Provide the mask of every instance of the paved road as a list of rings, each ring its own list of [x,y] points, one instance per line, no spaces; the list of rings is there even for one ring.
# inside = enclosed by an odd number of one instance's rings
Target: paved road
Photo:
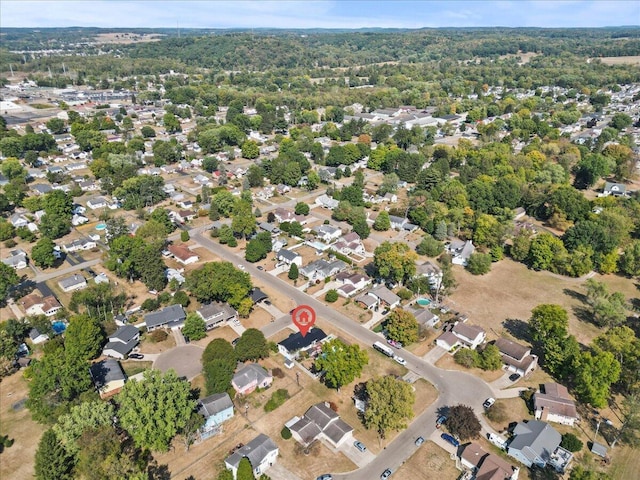
[[[99,264],[103,260],[99,259],[94,259],[77,264],[73,266],[67,267],[63,269],[57,269],[48,273],[42,273],[33,279],[36,283],[46,281],[50,279],[65,275],[71,273]]]
[[[351,473],[333,476],[338,479],[370,480],[379,476],[385,468],[390,468],[394,471],[417,449],[413,443],[418,436],[428,437],[435,429],[436,412],[442,408],[460,403],[472,406],[478,413],[482,412],[482,402],[487,398],[495,395],[493,390],[482,380],[464,372],[442,370],[405,350],[400,353],[407,362],[407,368],[433,384],[439,393],[439,399],[419,417],[367,466]],[[201,234],[192,235],[203,246],[220,258],[235,264],[241,263],[252,276],[270,284],[285,296],[292,299],[298,304],[308,304],[316,310],[319,324],[326,322],[359,340],[367,346],[381,339],[378,335],[360,326],[343,315],[295,288],[239,259],[235,254]],[[281,318],[277,322],[285,321]]]

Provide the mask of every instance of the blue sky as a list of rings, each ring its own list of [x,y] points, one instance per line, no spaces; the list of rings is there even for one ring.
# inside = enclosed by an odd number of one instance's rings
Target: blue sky
[[[179,23],[180,27],[223,28],[243,27],[248,28],[272,27],[277,28],[314,28],[398,27],[402,28],[496,26],[519,27],[594,27],[628,25],[640,25],[640,0],[609,1],[593,0],[526,0],[446,1],[402,0],[372,1],[368,0],[280,1],[221,1],[85,0],[63,1],[0,0],[0,27],[55,27],[78,26],[113,27],[174,27]]]

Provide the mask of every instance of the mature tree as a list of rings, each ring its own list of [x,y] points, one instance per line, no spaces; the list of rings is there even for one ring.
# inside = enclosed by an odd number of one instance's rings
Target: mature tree
[[[71,227],[72,209],[73,201],[71,197],[61,190],[53,190],[44,197],[43,205],[45,214],[41,219],[40,230],[44,236],[54,239],[60,238],[70,232]]]
[[[593,353],[589,352],[582,352],[578,357],[574,380],[576,393],[580,400],[597,408],[601,408],[606,406],[610,395],[610,388],[612,384],[617,382],[621,371],[620,363],[615,358],[611,352],[600,351],[599,349],[595,349]]]
[[[454,354],[454,358],[455,362],[467,368],[471,368],[479,366],[480,362],[480,357],[479,353],[475,350],[465,348],[461,348]]]
[[[185,284],[187,289],[201,302],[207,302],[214,301],[227,302],[233,307],[237,309],[243,300],[247,298],[249,291],[252,287],[250,277],[248,273],[238,270],[229,262],[211,262],[189,273]]]
[[[31,258],[38,267],[52,267],[55,263],[56,258],[53,253],[55,245],[53,241],[47,237],[42,237],[33,247],[31,253]]]
[[[106,226],[106,233],[105,237],[108,243],[109,243],[118,238],[123,236],[127,236],[131,233],[129,227],[126,222],[125,218],[122,215],[117,217],[110,218],[105,222]]]
[[[70,318],[69,324],[65,332],[65,354],[84,360],[90,360],[97,357],[100,353],[105,341],[105,335],[99,321],[88,315],[77,315]]]
[[[115,189],[114,194],[120,201],[124,209],[131,210],[152,206],[164,200],[167,196],[166,192],[163,190],[164,180],[160,176],[140,175],[135,177],[129,178],[123,181],[121,186]]]
[[[253,472],[253,468],[248,458],[244,456],[239,463],[236,478],[236,480],[256,480]]]
[[[395,242],[393,243],[385,241],[374,250],[374,264],[379,275],[383,278],[392,281],[399,282],[403,282],[409,279],[415,275],[417,255],[410,248],[406,243]]]
[[[206,347],[202,355],[202,363],[205,365],[215,359],[235,361],[235,355],[233,347],[227,340],[220,338],[214,338]]]
[[[574,336],[568,335],[568,316],[566,311],[558,305],[545,304],[534,308],[529,323],[529,330],[533,341],[536,346],[543,354],[545,368],[552,374],[561,377],[568,375],[573,375],[576,362],[580,354],[580,348]]]
[[[84,432],[89,429],[96,429],[105,426],[113,426],[115,409],[111,403],[99,400],[82,403],[71,408],[70,412],[59,417],[57,423],[53,426],[53,430],[56,434],[57,438],[62,442],[66,451],[74,455],[78,453],[82,446],[78,441]]]
[[[400,342],[404,345],[408,345],[417,341],[419,332],[419,325],[414,315],[407,311],[398,308],[392,311],[387,318],[385,325],[388,337],[396,341]]]
[[[586,283],[587,288],[586,297],[587,304],[591,307],[591,313],[595,323],[599,326],[609,326],[613,327],[621,325],[626,319],[626,300],[621,292],[616,292],[610,293],[606,284],[602,283],[590,278]]]
[[[241,149],[243,158],[250,159],[254,159],[258,157],[260,153],[260,149],[256,141],[250,140],[246,140],[242,145]]]
[[[155,208],[148,218],[161,224],[164,228],[167,235],[172,232],[177,228],[175,224],[169,215],[169,211],[164,208]]]
[[[236,202],[236,198],[229,191],[225,189],[217,192],[212,199],[212,204],[215,204],[221,216],[226,217],[230,217],[233,211]]]
[[[190,312],[187,316],[182,331],[182,333],[187,339],[195,341],[202,339],[206,336],[206,326],[205,322],[198,314],[194,312]]]
[[[238,234],[242,234],[245,238],[253,234],[256,230],[256,220],[252,211],[252,207],[250,203],[242,200],[239,200],[235,205],[233,210],[231,227],[234,233]]]
[[[20,279],[15,270],[11,267],[5,264],[0,262],[0,303],[2,303],[6,298],[11,287],[15,286],[19,283]]]
[[[308,204],[304,202],[298,202],[295,207],[295,214],[298,215],[308,215],[310,210],[310,208]]]
[[[620,258],[619,265],[620,270],[625,274],[633,277],[636,276],[640,276],[640,241],[637,240],[632,242],[625,248],[624,253]]]
[[[471,407],[460,404],[450,408],[446,425],[451,432],[462,440],[465,440],[478,438],[481,430],[481,424]]]
[[[534,342],[543,344],[547,340],[553,338],[562,338],[566,337],[568,330],[568,314],[561,306],[550,304],[543,304],[536,307],[532,310],[532,315],[529,321],[529,329]]]
[[[433,236],[426,234],[416,248],[417,253],[421,255],[425,255],[429,257],[436,257],[441,254],[444,250],[444,244],[436,239]]]
[[[265,174],[264,170],[260,165],[252,164],[248,169],[245,177],[248,181],[251,188],[256,187],[264,187],[264,180]]]
[[[604,473],[586,469],[587,468],[577,463],[571,470],[569,477],[569,480],[612,480],[609,476]]]
[[[415,401],[415,394],[411,385],[403,381],[390,376],[386,376],[369,380],[366,384],[366,392],[367,404],[363,418],[364,424],[367,429],[374,429],[378,434],[380,438],[385,438],[387,432],[406,428],[408,422],[413,416],[413,405]]]
[[[116,291],[115,287],[109,283],[103,283],[97,284],[93,283],[86,288],[76,291],[72,294],[71,301],[68,306],[70,310],[77,313],[85,311],[89,316],[106,321],[111,318],[111,314],[119,311],[124,307],[127,297],[125,291]]]
[[[253,263],[257,262],[267,257],[268,254],[271,250],[270,245],[268,249],[264,242],[257,238],[255,238],[248,242],[245,252],[245,259],[250,262]],[[271,243],[271,239],[268,232],[264,232],[269,236],[269,243]]]
[[[177,304],[181,305],[186,308],[190,303],[190,301],[189,297],[184,291],[180,290],[179,290],[174,293],[172,301],[172,304]]]
[[[373,229],[377,231],[386,231],[390,229],[391,225],[388,211],[383,211],[378,214],[375,221],[374,220]]]
[[[200,429],[205,423],[205,419],[200,413],[193,412],[186,425],[180,431],[181,440],[185,447],[185,452],[188,452],[190,448],[195,442],[198,438]]]
[[[0,217],[0,241],[4,241],[12,239],[16,233],[15,227],[10,223],[4,219]]]
[[[339,295],[336,289],[330,289],[326,292],[325,296],[325,300],[329,303],[333,303],[337,301],[339,297]]]
[[[163,121],[166,131],[170,134],[182,131],[181,127],[180,122],[176,116],[172,113],[166,113],[163,117]]]
[[[207,395],[226,392],[230,389],[235,367],[235,363],[232,357],[224,359],[220,358],[212,359],[204,364],[203,370]]]
[[[292,280],[297,280],[299,277],[299,272],[297,264],[293,263],[292,263],[289,270],[288,274],[288,278]]]
[[[3,161],[0,165],[0,170],[5,177],[11,180],[18,178],[25,178],[27,174],[25,169],[17,158],[10,157]]]
[[[483,275],[489,272],[491,268],[492,258],[490,254],[474,253],[470,256],[467,267],[466,266],[467,270],[474,275]]]
[[[192,399],[189,382],[180,379],[172,369],[164,374],[156,370],[150,370],[145,372],[143,381],[131,381],[126,383],[118,397],[120,423],[130,434],[137,446],[155,451],[166,451],[172,438],[186,425],[196,406],[196,401]]]
[[[146,243],[144,239],[137,237],[121,236],[110,242],[110,246],[109,257],[105,263],[107,267],[121,277],[129,279],[140,279],[149,289],[162,290],[166,284],[165,265],[158,245]]]
[[[563,433],[560,446],[573,453],[580,451],[583,447],[583,442],[575,435],[571,433]]]
[[[638,366],[640,363],[640,340],[632,329],[626,326],[612,327],[594,340],[594,345],[605,351],[611,352],[621,365],[621,372],[619,384],[626,393],[631,393],[637,390],[640,386],[640,370]]]
[[[494,371],[502,368],[503,364],[500,351],[496,345],[492,344],[487,344],[480,354],[479,357],[478,366],[484,370],[490,370]]]
[[[144,138],[152,138],[156,136],[156,132],[155,131],[151,126],[146,125],[141,128],[141,133]]]
[[[636,390],[629,395],[625,396],[622,405],[623,422],[617,436],[612,445],[613,448],[619,437],[626,445],[636,448],[640,445],[640,391]]]
[[[365,218],[360,218],[356,219],[353,223],[353,231],[358,234],[361,239],[365,239],[369,237],[370,233],[370,228]]]
[[[325,382],[329,387],[338,389],[343,386],[351,383],[354,379],[360,375],[364,366],[368,364],[368,356],[366,351],[360,349],[357,344],[347,345],[338,339],[334,339],[322,345],[322,355],[317,358],[314,367],[317,371],[324,371],[324,378]]]
[[[35,475],[37,480],[70,480],[74,478],[73,474],[74,462],[73,456],[69,454],[61,443],[51,428],[44,433],[39,442],[35,457]]]
[[[253,328],[249,328],[243,332],[235,347],[236,358],[242,362],[249,360],[256,360],[268,357],[269,355],[269,348],[265,336],[260,330]]]

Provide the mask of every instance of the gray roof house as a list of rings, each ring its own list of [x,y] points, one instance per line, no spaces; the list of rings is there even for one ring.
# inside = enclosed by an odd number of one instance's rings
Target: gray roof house
[[[26,227],[28,225],[29,221],[22,213],[13,213],[9,218],[10,223],[16,228],[22,227]]]
[[[547,423],[535,420],[526,422],[519,422],[513,430],[513,438],[507,448],[508,455],[516,459],[528,467],[536,466],[543,468],[548,464],[554,463],[554,455],[559,447],[561,440],[561,434]]]
[[[323,194],[316,198],[314,203],[324,208],[326,208],[332,210],[336,208],[339,204],[339,201],[332,198],[325,194]]]
[[[26,253],[20,249],[15,250],[11,250],[8,257],[2,260],[2,263],[13,268],[13,269],[18,270],[28,267],[28,262]]]
[[[52,186],[47,184],[35,184],[30,186],[30,189],[36,193],[38,195],[44,195],[49,192],[53,190]]]
[[[197,310],[197,314],[205,321],[206,330],[210,330],[219,326],[225,322],[237,319],[238,315],[237,311],[225,303],[214,302],[203,306]]]
[[[62,279],[63,280],[58,281],[58,285],[61,287],[64,292],[68,292],[84,288],[88,285],[87,284],[85,277],[79,274],[74,274],[70,276]]]
[[[320,438],[329,442],[333,447],[338,448],[346,442],[352,439],[353,428],[341,419],[336,412],[331,409],[327,403],[320,402],[309,408],[302,418],[289,427],[294,438],[299,442],[306,446],[315,440]]]
[[[528,374],[536,368],[538,361],[538,356],[531,354],[531,348],[505,338],[499,338],[494,342],[501,354],[502,361],[506,366],[508,370],[524,376]]]
[[[133,349],[138,343],[140,334],[139,329],[131,325],[123,325],[115,333],[110,336],[108,342],[103,349],[103,355],[120,359],[124,359]]]
[[[300,273],[306,278],[310,280],[319,281],[323,280],[328,277],[335,275],[339,273],[347,268],[347,264],[341,260],[335,260],[330,262],[324,259],[320,259],[305,266],[300,269]]]
[[[101,398],[107,398],[113,396],[121,390],[126,380],[126,376],[123,371],[118,361],[113,359],[107,359],[94,364],[89,368],[91,377],[96,388],[100,394]]]
[[[225,459],[225,464],[226,468],[232,471],[233,477],[236,480],[238,467],[242,458],[247,458],[251,464],[255,476],[258,477],[262,474],[277,461],[279,450],[277,446],[269,437],[264,434],[260,434],[248,443],[235,451],[235,452]]]
[[[470,239],[465,242],[460,240],[456,240],[451,242],[448,248],[449,253],[452,255],[452,263],[457,265],[466,266],[470,257],[475,251],[475,247]]]
[[[205,419],[205,423],[201,428],[199,433],[202,439],[205,439],[220,432],[221,430],[221,424],[234,416],[234,405],[227,392],[223,393],[217,393],[204,398],[199,401],[198,411]]]
[[[400,304],[400,297],[383,285],[380,285],[367,292],[367,295],[374,297],[380,303],[390,308],[394,308]]]
[[[609,182],[605,182],[605,185],[603,189],[603,196],[613,195],[614,196],[626,196],[626,187],[624,184]]]
[[[281,248],[276,254],[276,259],[280,262],[284,263],[289,266],[292,264],[296,264],[299,268],[302,264],[302,256],[296,252],[287,249]]]
[[[149,313],[145,315],[144,320],[148,331],[152,331],[159,328],[170,328],[176,326],[181,327],[186,317],[186,314],[181,305],[170,305],[159,311]]]
[[[232,385],[237,393],[245,395],[252,392],[257,388],[267,388],[273,381],[273,377],[268,371],[258,364],[254,363],[246,366],[237,372],[235,374],[232,379]]]
[[[86,203],[87,207],[93,210],[107,207],[108,203],[107,199],[101,196],[95,196],[90,198],[89,198]]]

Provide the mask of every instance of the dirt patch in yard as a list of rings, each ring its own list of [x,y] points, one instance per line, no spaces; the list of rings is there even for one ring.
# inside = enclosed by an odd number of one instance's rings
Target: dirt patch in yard
[[[35,453],[41,436],[47,428],[31,420],[31,413],[23,404],[28,395],[28,387],[21,370],[10,376],[3,378],[0,387],[0,435],[7,435],[14,440],[14,444],[3,451],[0,463],[0,479],[26,479],[33,478]]]
[[[147,354],[163,353],[175,347],[176,345],[175,339],[171,331],[167,331],[168,334],[166,339],[160,342],[152,342],[149,337],[150,333],[146,333],[142,335],[140,343],[140,353]]]
[[[372,316],[373,315],[371,311],[365,309],[354,303],[353,299],[346,299],[342,297],[339,297],[338,301],[333,304],[332,308],[339,309],[345,315],[351,319],[362,324],[363,324],[371,320]]]

